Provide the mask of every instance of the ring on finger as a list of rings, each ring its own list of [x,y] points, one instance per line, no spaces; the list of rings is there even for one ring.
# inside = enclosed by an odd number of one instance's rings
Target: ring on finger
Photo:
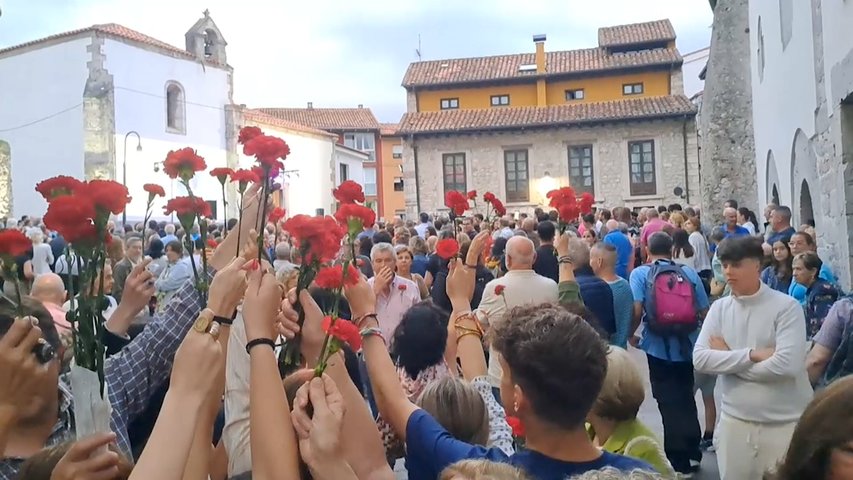
[[[220,323],[215,321],[210,324],[210,326],[208,332],[214,339],[214,340],[218,340],[220,332]]]

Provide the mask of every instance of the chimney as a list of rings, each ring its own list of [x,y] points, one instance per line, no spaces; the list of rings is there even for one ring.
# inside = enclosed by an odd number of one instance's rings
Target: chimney
[[[308,110],[313,109],[313,102],[307,102],[307,108],[310,109]]]
[[[361,109],[363,108],[363,104],[358,104],[358,108]]]
[[[535,62],[537,67],[536,74],[544,74],[546,69],[545,54],[544,46],[546,39],[546,34],[541,34],[539,35],[534,35],[533,38],[536,47],[535,54]]]

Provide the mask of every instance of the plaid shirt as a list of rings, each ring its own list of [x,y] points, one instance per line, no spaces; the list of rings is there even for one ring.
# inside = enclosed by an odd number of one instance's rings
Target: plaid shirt
[[[105,379],[112,408],[111,426],[117,437],[117,446],[130,458],[131,450],[127,426],[145,410],[152,394],[169,379],[173,360],[176,351],[203,306],[192,282],[188,282],[178,292],[163,312],[156,315],[139,336],[117,354],[108,358],[105,364]],[[48,447],[73,439],[75,435],[73,398],[69,376],[61,376],[59,382],[60,402],[58,419],[44,446]],[[24,458],[8,457],[0,460],[0,480],[12,480],[24,462]]]

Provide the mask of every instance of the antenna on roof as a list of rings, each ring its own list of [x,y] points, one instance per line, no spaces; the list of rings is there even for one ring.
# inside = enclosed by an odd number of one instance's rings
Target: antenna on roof
[[[421,36],[422,35],[418,34],[418,46],[415,50],[415,52],[418,58],[418,62],[422,60],[421,46]]]

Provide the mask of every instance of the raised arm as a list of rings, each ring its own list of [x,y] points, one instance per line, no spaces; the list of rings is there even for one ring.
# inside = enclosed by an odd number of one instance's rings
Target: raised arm
[[[146,258],[134,267],[126,279],[121,301],[116,309],[104,325],[106,330],[119,337],[128,338],[127,333],[136,316],[147,306],[148,302],[155,292],[153,284],[153,275],[147,268],[151,261],[150,257]]]
[[[574,267],[569,252],[569,245],[571,237],[568,233],[564,233],[557,239],[556,249],[559,257],[558,261],[559,269],[559,283],[558,285],[559,299],[560,304],[576,304],[583,305],[583,301],[580,293],[580,289],[574,274]]]

